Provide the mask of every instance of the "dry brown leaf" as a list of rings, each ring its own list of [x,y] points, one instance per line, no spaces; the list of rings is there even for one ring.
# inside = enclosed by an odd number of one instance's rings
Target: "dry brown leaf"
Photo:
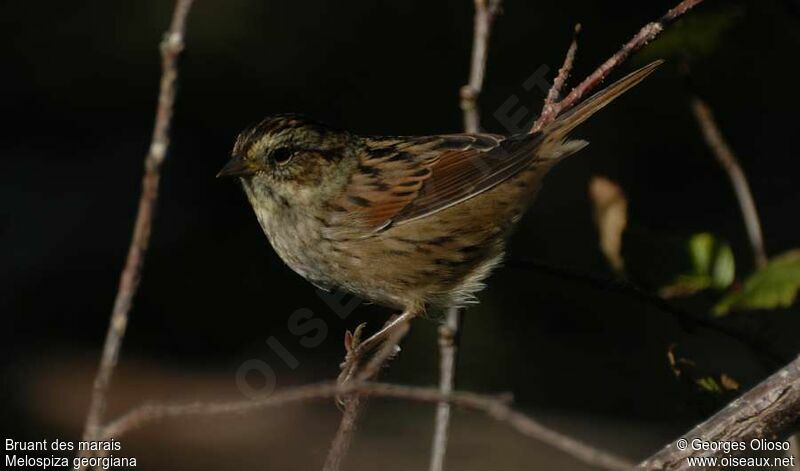
[[[622,242],[622,236],[627,224],[627,200],[620,186],[605,177],[596,176],[591,179],[589,186],[589,193],[594,209],[594,218],[598,229],[600,249],[613,269],[618,273],[622,273],[624,269],[624,261],[621,254]]]
[[[735,380],[726,374],[724,372],[720,377],[720,382],[724,389],[730,391],[734,391],[739,389],[739,383]]]

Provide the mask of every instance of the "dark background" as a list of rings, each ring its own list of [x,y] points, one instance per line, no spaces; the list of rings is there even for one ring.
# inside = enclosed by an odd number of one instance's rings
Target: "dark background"
[[[512,240],[508,266],[498,271],[467,316],[459,368],[459,388],[513,392],[520,408],[546,416],[553,424],[638,459],[650,453],[729,399],[706,394],[675,380],[665,356],[673,342],[704,369],[730,374],[746,388],[776,368],[779,363],[725,335],[676,319],[675,313],[619,290],[546,271],[514,268],[514,261],[531,260],[572,272],[613,280],[599,249],[587,192],[589,177],[599,173],[618,181],[629,197],[631,224],[658,238],[682,238],[699,231],[711,231],[733,244],[740,279],[753,268],[737,202],[725,175],[705,146],[688,110],[693,92],[709,102],[749,178],[762,220],[768,252],[774,255],[799,245],[797,123],[800,20],[793,2],[708,1],[672,28],[679,47],[656,43],[614,74],[615,78],[663,52],[669,62],[644,83],[577,131],[593,145],[553,170],[539,198]],[[249,358],[263,359],[276,371],[278,387],[334,378],[341,358],[343,331],[365,321],[377,327],[390,311],[363,305],[343,322],[315,295],[313,287],[285,267],[269,246],[237,184],[213,178],[227,158],[238,130],[268,114],[293,111],[363,134],[429,134],[461,130],[458,89],[467,80],[473,10],[471,0],[377,2],[197,1],[190,15],[170,152],[165,165],[152,243],[112,392],[112,415],[143,401],[243,397],[235,382],[236,370]],[[173,2],[153,1],[5,2],[0,6],[2,117],[0,148],[0,308],[4,317],[0,419],[4,437],[77,439],[135,214],[144,154],[148,149],[160,71],[157,43],[168,24]],[[647,22],[661,16],[676,1],[624,2],[507,0],[492,37],[486,82],[480,101],[486,131],[504,132],[493,112],[512,94],[530,110],[539,110],[544,92],[523,90],[521,83],[543,64],[554,70],[560,65],[576,21],[583,24],[573,86]],[[332,403],[243,418],[218,427],[215,419],[165,425],[172,435],[189,434],[184,440],[165,440],[165,430],[154,426],[136,434],[123,454],[139,456],[141,469],[197,469],[229,462],[261,469],[312,469],[320,463],[338,416]],[[431,408],[379,402],[371,409],[352,459],[353,467],[377,456],[400,456],[397,469],[424,466],[433,414]],[[530,443],[472,414],[456,415],[452,461],[457,469],[481,469],[478,450],[505,449],[510,463],[531,450]],[[435,321],[419,320],[385,379],[431,385],[436,379]],[[796,310],[732,315],[723,324],[756,336],[786,360],[798,352]],[[309,308],[329,327],[326,341],[316,349],[303,348],[285,320],[298,308]],[[272,335],[300,362],[293,370],[264,343]],[[703,298],[673,304],[700,319],[709,317]],[[637,255],[639,264],[657,264],[664,256],[655,244],[651,252]],[[575,462],[556,454],[565,468]],[[703,34],[722,22],[719,34]],[[158,460],[173,455],[172,466]]]

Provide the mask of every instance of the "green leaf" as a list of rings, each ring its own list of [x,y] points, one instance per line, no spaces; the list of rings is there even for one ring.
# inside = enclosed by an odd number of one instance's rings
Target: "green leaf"
[[[735,277],[735,260],[730,246],[716,238],[711,233],[699,233],[692,236],[688,242],[688,250],[692,268],[692,272],[682,274],[676,277],[674,281],[660,290],[661,296],[666,297],[687,296],[709,288],[722,290],[731,285]]]
[[[718,382],[713,376],[706,376],[695,379],[695,384],[703,391],[715,394],[720,394],[731,391],[737,391],[740,387],[739,383],[725,373],[720,374],[720,379]]]
[[[714,236],[708,233],[700,233],[692,236],[689,241],[688,245],[695,274],[707,274],[710,270],[712,258],[712,254],[714,245]]]
[[[700,387],[700,389],[710,393],[719,394],[723,392],[722,388],[720,386],[714,378],[707,376],[708,377],[703,377],[696,380],[696,384]]]
[[[794,303],[800,290],[800,249],[794,249],[770,260],[767,266],[753,273],[745,282],[741,290],[727,294],[714,308],[713,313],[721,317],[731,310],[772,309],[789,307]]]
[[[710,271],[712,284],[713,288],[721,290],[726,288],[732,284],[735,278],[735,259],[731,247],[726,244],[721,244],[717,248]]]

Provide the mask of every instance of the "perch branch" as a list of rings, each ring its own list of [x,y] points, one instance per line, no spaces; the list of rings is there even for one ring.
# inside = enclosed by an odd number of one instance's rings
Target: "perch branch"
[[[692,101],[691,106],[693,113],[707,145],[728,175],[734,189],[742,214],[754,256],[756,267],[763,268],[767,263],[760,220],[746,176],[733,152],[720,131],[712,112],[706,103],[696,96]]]
[[[340,469],[343,460],[349,450],[352,439],[355,432],[362,405],[361,403],[362,399],[359,395],[355,394],[344,400],[342,415],[336,434],[331,444],[323,467],[323,471],[335,471]]]
[[[468,83],[460,89],[460,105],[463,112],[464,122],[464,128],[467,133],[475,133],[480,131],[480,118],[477,101],[482,90],[488,54],[488,43],[493,23],[501,7],[501,0],[474,0],[475,9],[472,54]]]
[[[183,49],[186,21],[193,0],[177,0],[170,25],[160,45],[162,60],[162,72],[153,132],[149,149],[144,161],[144,173],[141,192],[134,229],[125,264],[121,275],[99,366],[93,385],[91,398],[83,433],[84,440],[91,440],[96,436],[102,422],[106,407],[108,391],[115,367],[117,363],[131,308],[141,277],[145,254],[148,248],[154,215],[158,198],[160,170],[169,146],[169,133],[176,93],[177,67],[178,57]]]
[[[578,85],[562,100],[554,104],[552,112],[540,116],[532,126],[532,130],[539,130],[554,120],[561,112],[565,111],[576,104],[589,92],[598,86],[604,79],[633,53],[637,51],[647,44],[660,34],[667,25],[704,0],[683,0],[659,19],[646,25],[614,54],[610,57]]]
[[[436,389],[383,383],[355,381],[345,385],[330,383],[314,384],[288,389],[260,399],[217,403],[201,402],[167,405],[145,405],[130,411],[108,425],[102,432],[102,438],[118,438],[131,431],[160,420],[183,417],[251,413],[255,411],[302,402],[355,394],[366,396],[390,398],[428,403],[447,402],[456,406],[485,413],[491,418],[512,428],[524,436],[543,442],[591,466],[611,470],[629,470],[634,465],[627,460],[585,444],[575,439],[550,429],[537,421],[511,408],[509,395],[490,396],[467,392],[454,392],[444,395]]]
[[[341,421],[331,445],[322,471],[338,471],[350,447],[360,413],[363,406],[361,397],[357,393],[348,395],[343,401],[344,405]],[[384,343],[379,350],[357,374],[355,380],[360,383],[377,377],[381,367],[393,356],[397,353],[398,345],[410,328],[409,323],[400,325]]]
[[[775,373],[731,403],[713,416],[682,436],[691,443],[693,439],[699,439],[707,442],[736,441],[748,442],[753,439],[764,438],[774,439],[785,436],[797,425],[800,418],[800,357]],[[661,450],[638,465],[638,469],[681,470],[689,470],[689,464],[685,458],[692,456],[726,456],[724,449],[712,450],[693,450],[690,445],[684,450],[679,450],[673,441]]]

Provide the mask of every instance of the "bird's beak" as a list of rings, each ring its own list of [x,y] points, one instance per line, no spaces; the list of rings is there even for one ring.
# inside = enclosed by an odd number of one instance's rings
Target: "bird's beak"
[[[256,172],[249,164],[247,161],[240,156],[235,155],[231,159],[218,173],[216,176],[217,178],[224,177],[233,177],[240,176],[238,177],[252,175]]]

